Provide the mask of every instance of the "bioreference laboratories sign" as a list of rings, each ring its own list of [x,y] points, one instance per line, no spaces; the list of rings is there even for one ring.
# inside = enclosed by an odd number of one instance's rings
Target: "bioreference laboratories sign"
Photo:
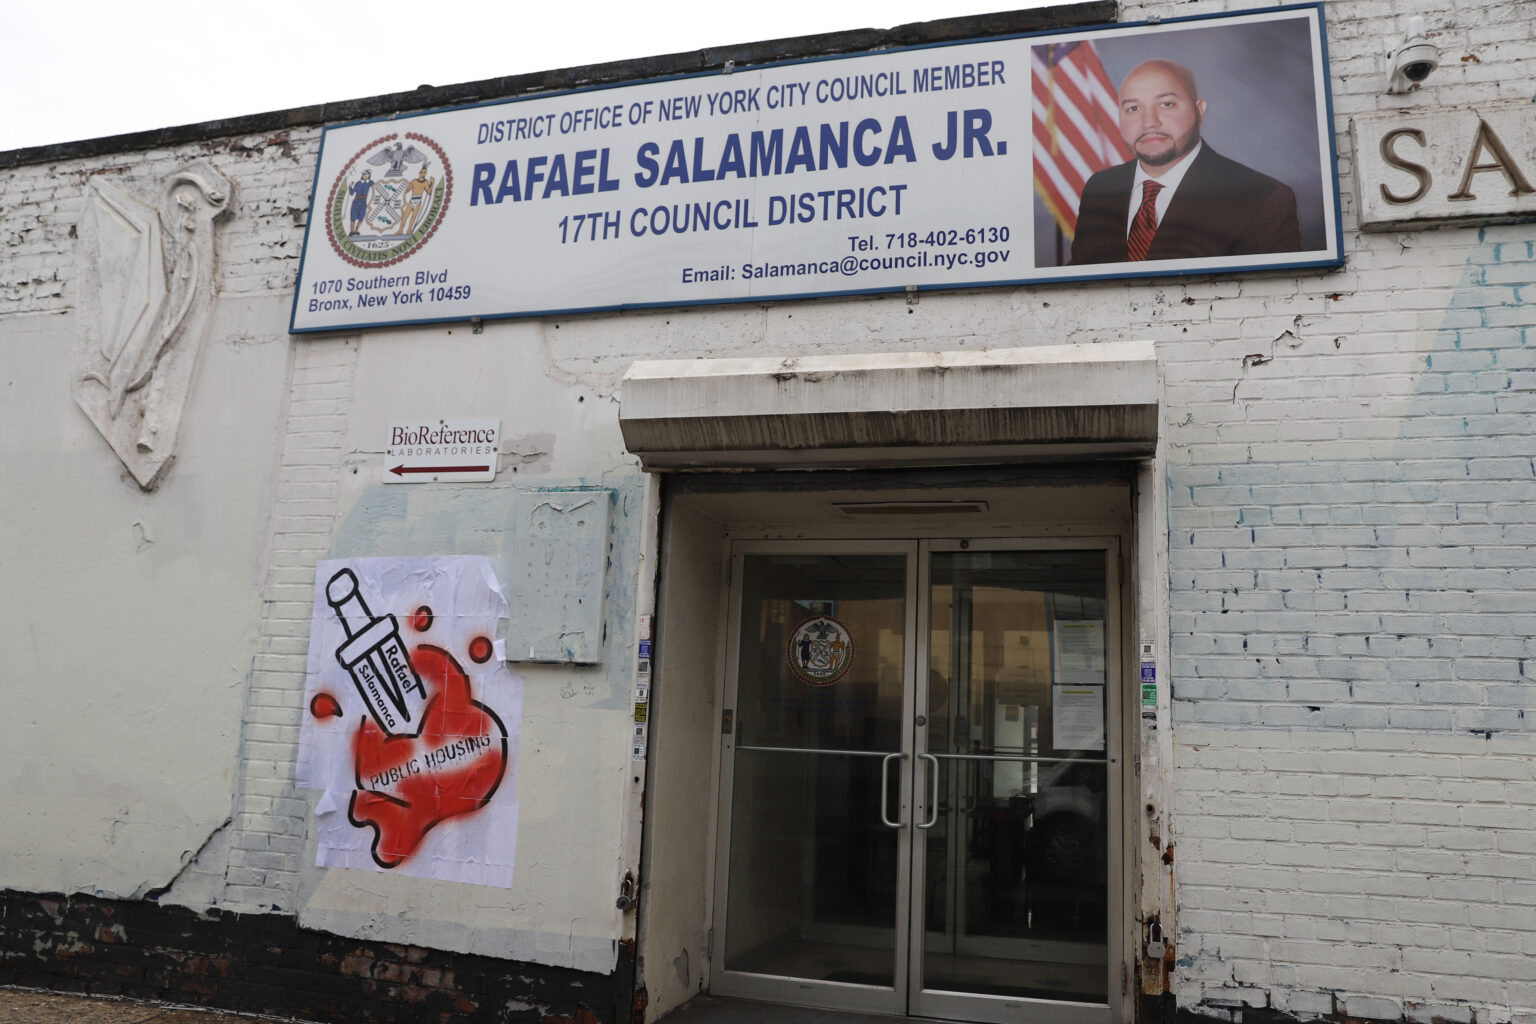
[[[329,128],[323,138],[292,322],[295,331],[656,305],[693,304],[856,292],[1324,264],[1340,259],[1320,6],[1305,6],[1247,15],[930,47],[605,88]],[[1132,180],[1182,167],[1148,224],[1135,226]],[[1159,107],[1158,90],[1181,92],[1181,110]],[[1253,55],[1263,53],[1269,71],[1254,73]]]

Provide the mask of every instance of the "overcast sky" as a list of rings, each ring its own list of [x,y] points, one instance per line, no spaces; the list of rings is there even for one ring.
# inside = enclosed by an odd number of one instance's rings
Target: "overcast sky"
[[[7,109],[0,121],[0,151],[84,139],[438,85],[758,40],[1048,5],[1052,0],[714,0],[661,0],[657,2],[491,0],[268,0],[228,3],[189,0],[16,2],[0,17],[5,53],[0,73]]]

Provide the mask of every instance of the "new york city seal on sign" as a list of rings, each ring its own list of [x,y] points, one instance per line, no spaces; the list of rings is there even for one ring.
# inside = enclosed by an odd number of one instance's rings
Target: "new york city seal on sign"
[[[850,669],[854,652],[854,644],[850,633],[844,625],[830,616],[818,615],[803,621],[791,633],[787,650],[789,664],[795,675],[806,684],[817,687],[835,684]]]
[[[404,259],[425,245],[442,223],[452,194],[452,170],[446,154],[434,140],[416,132],[382,135],[356,152],[334,180],[327,204],[326,229],[333,248],[347,263],[366,268],[389,266]]]

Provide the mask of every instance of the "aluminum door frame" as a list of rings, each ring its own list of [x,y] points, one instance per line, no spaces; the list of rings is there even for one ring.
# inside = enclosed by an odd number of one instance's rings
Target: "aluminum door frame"
[[[931,559],[934,552],[950,552],[1098,550],[1104,552],[1106,681],[1105,707],[1107,853],[1106,857],[1107,943],[1105,1004],[923,989],[922,963],[928,952],[925,945],[925,900],[910,896],[907,1013],[916,1017],[971,1021],[980,1024],[1009,1024],[1026,1018],[1033,1024],[1112,1024],[1123,1019],[1124,914],[1125,898],[1122,814],[1124,805],[1123,694],[1124,598],[1120,576],[1120,538],[1113,536],[919,541],[918,582],[917,662],[912,688],[919,707],[928,708],[931,629]],[[914,783],[912,821],[925,820],[939,811],[928,806],[931,788],[920,774]],[[926,846],[923,831],[912,827],[909,838],[912,878],[925,877]],[[927,715],[920,724],[911,720],[911,745],[914,751],[927,751]]]
[[[907,560],[902,709],[901,749],[897,819],[908,836],[898,843],[893,988],[724,970],[723,953],[728,914],[730,840],[736,729],[721,735],[710,955],[710,990],[713,994],[832,1009],[1001,1024],[1017,1021],[1022,1013],[1038,1024],[1112,1024],[1123,1019],[1125,953],[1124,810],[1124,605],[1119,536],[956,540],[735,540],[731,545],[723,708],[737,707],[744,556],[755,554],[904,554]],[[913,894],[913,880],[924,866],[926,834],[913,825],[931,814],[925,773],[916,771],[916,752],[927,748],[927,723],[916,725],[917,708],[927,709],[929,674],[918,667],[929,665],[931,560],[933,552],[1096,550],[1104,552],[1106,591],[1106,770],[1107,1003],[1086,1003],[922,989],[921,960],[925,956],[924,903]]]
[[[893,941],[894,972],[892,988],[726,970],[723,962],[729,910],[728,901],[736,739],[735,721],[730,731],[721,733],[719,802],[710,950],[710,993],[784,1004],[894,1015],[908,1013],[911,864],[911,844],[898,838]],[[906,558],[902,692],[897,820],[905,831],[913,832],[912,792],[914,737],[910,724],[915,713],[916,640],[918,592],[918,542],[911,540],[786,541],[740,540],[732,541],[728,607],[729,621],[723,708],[737,708],[744,557],[757,554],[808,555],[902,555]]]

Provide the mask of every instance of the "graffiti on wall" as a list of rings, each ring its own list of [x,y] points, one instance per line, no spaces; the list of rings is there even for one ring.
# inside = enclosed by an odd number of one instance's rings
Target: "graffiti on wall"
[[[322,561],[317,570],[297,779],[299,785],[323,791],[315,810],[319,865],[372,869],[440,879],[510,887],[518,822],[514,780],[523,680],[507,671],[495,634],[509,607],[487,558],[456,556]]]

